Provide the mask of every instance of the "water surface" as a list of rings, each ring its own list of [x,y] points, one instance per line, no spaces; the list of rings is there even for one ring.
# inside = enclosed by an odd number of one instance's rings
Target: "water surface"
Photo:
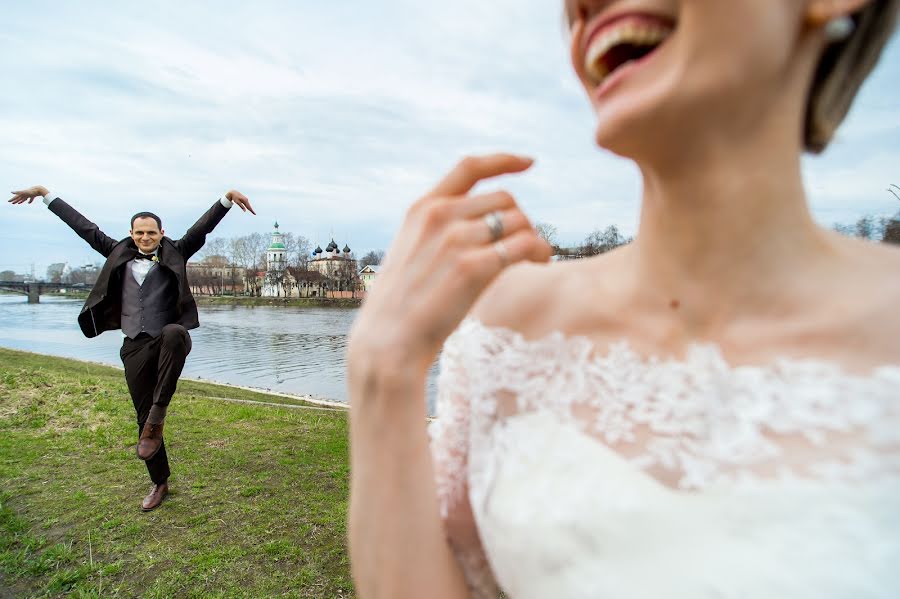
[[[182,376],[347,402],[344,355],[347,336],[358,309],[310,308],[271,306],[199,305],[201,328],[190,331],[194,344]],[[124,336],[120,331],[108,331],[93,339],[84,338],[76,321],[83,301],[43,296],[40,304],[28,304],[24,296],[0,294],[0,346],[121,366],[118,352]],[[433,405],[436,371],[435,366],[430,373],[428,385],[429,414]]]

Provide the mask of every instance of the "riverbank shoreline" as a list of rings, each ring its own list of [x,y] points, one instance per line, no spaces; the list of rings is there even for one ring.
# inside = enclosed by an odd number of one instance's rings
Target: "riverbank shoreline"
[[[134,456],[134,413],[121,370],[110,365],[0,348],[0,596],[62,595],[183,596],[219,595],[268,596],[290,592],[300,597],[353,596],[345,541],[349,469],[346,406],[301,400],[294,396],[194,380],[182,380],[167,418],[166,443],[173,466],[171,494],[159,509],[145,514],[138,507],[149,485],[145,467]]]
[[[315,397],[311,395],[301,395],[286,393],[264,388],[240,385],[217,381],[200,377],[194,377],[182,375],[178,382],[189,381],[208,385],[249,392],[277,399],[285,399],[318,407],[322,407],[340,410],[349,410],[349,405],[345,402],[329,399]],[[7,351],[37,357],[60,359],[111,369],[123,373],[125,367],[92,360],[85,360],[17,349],[0,346],[0,351]],[[266,405],[277,405],[277,402],[257,402]]]
[[[293,297],[289,298],[232,296],[214,296],[194,295],[197,305],[213,305],[264,306],[305,307],[326,308],[336,308],[349,309],[361,307],[362,299],[344,298],[299,298]]]
[[[198,305],[231,305],[252,307],[257,306],[273,306],[296,307],[353,309],[361,306],[363,300],[359,298],[341,298],[315,297],[305,298],[291,297],[287,298],[283,297],[226,296],[193,295]],[[49,297],[59,299],[86,300],[90,291],[69,289],[65,292],[50,292],[42,294],[41,297]],[[0,295],[24,296],[23,294],[12,292],[0,291]]]

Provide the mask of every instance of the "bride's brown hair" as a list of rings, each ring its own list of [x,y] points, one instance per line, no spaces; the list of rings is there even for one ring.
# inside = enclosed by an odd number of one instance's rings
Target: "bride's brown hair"
[[[844,41],[830,45],[824,52],[815,73],[808,100],[804,128],[804,145],[809,152],[820,153],[828,146],[850,109],[862,85],[877,64],[887,43],[894,32],[900,7],[900,0],[874,0],[853,16],[856,27],[851,35]],[[565,17],[570,26],[575,20],[578,3],[574,0],[565,0]]]

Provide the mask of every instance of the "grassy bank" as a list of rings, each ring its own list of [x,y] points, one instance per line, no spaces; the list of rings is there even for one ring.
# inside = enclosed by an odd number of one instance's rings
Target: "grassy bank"
[[[260,297],[228,296],[194,296],[199,305],[230,305],[253,306],[283,306],[306,307],[351,308],[358,308],[361,304],[362,299],[338,298],[282,298]]]
[[[284,398],[192,381],[182,381],[167,418],[166,442],[173,471],[170,496],[157,511],[142,514],[138,505],[150,486],[145,467],[134,455],[136,436],[133,410],[120,369],[0,349],[0,597],[41,595],[182,597],[235,596],[353,597],[345,543],[345,520],[348,492],[347,422],[345,412],[235,404],[213,399],[218,397],[292,404]]]

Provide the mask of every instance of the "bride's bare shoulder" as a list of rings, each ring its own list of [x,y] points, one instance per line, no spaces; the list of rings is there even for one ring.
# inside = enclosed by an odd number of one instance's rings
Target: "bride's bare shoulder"
[[[863,241],[834,234],[829,268],[813,278],[815,297],[809,301],[806,315],[828,347],[839,348],[845,360],[862,370],[871,365],[900,364],[900,312],[896,309],[900,302],[900,247],[891,244]]]
[[[846,267],[841,280],[847,292],[861,298],[868,296],[877,304],[884,304],[893,314],[900,298],[900,245],[888,243],[875,243],[848,238],[843,240],[842,254],[845,259],[844,263]]]
[[[591,298],[588,303],[595,305],[606,295],[605,283],[593,275],[598,272],[605,272],[614,278],[616,260],[610,256],[605,255],[591,258],[591,268],[587,269],[587,260],[552,261],[546,264],[522,263],[509,267],[492,283],[479,299],[470,314],[486,325],[507,328],[520,332],[527,338],[538,338],[556,330],[564,330],[573,313],[580,312],[579,303]]]

